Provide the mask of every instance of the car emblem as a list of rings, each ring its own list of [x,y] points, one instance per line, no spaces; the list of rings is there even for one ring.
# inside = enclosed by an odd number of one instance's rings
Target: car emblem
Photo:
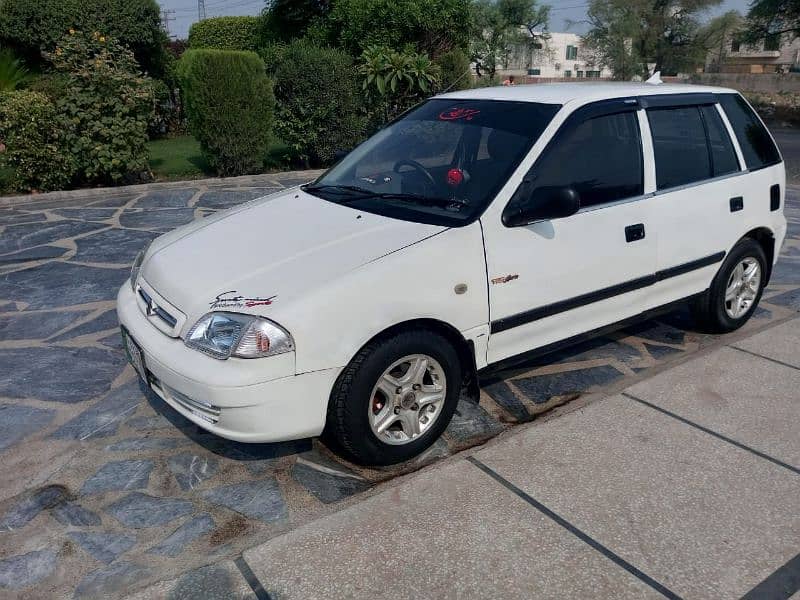
[[[151,299],[147,301],[146,308],[146,315],[149,316],[156,316],[157,312],[156,311],[157,307],[154,303],[152,299]]]

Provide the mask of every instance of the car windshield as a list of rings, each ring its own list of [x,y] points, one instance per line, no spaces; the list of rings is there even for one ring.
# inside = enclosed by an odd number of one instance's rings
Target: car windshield
[[[459,100],[433,99],[413,109],[363,143],[316,181],[304,187],[307,192],[330,201],[350,205],[357,209],[412,221],[451,226],[462,226],[479,217],[559,109],[560,105],[492,100]]]

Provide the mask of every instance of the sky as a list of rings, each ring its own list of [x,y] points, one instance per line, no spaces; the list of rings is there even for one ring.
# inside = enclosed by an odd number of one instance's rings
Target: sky
[[[552,0],[543,2],[552,6],[551,13],[550,31],[571,31],[577,33],[585,32],[586,27],[579,22],[586,18],[585,10],[588,4],[587,0]],[[198,19],[198,0],[158,0],[163,9],[174,10],[174,20],[169,23],[170,34],[182,38],[187,38],[190,25]],[[207,17],[227,15],[258,15],[265,5],[265,0],[205,0]],[[709,18],[730,10],[737,10],[744,15],[750,0],[724,0],[721,5],[708,12]],[[576,24],[568,28],[569,21],[576,21]]]

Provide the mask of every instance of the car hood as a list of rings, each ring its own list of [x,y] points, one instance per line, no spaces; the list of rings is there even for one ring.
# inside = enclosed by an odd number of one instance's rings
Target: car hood
[[[157,239],[149,250],[141,270],[142,276],[153,289],[192,320],[211,310],[223,310],[267,315],[281,304],[362,265],[443,231],[445,227],[410,222],[367,213],[320,199],[297,188],[253,201],[245,205],[194,222]]]

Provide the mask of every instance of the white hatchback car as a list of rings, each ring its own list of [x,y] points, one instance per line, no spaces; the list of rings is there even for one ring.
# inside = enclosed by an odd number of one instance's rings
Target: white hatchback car
[[[786,173],[773,139],[747,102],[735,90],[687,86],[592,83],[491,88],[444,94],[421,104],[367,140],[312,184],[284,191],[195,222],[156,239],[136,260],[130,282],[118,292],[118,313],[131,361],[149,386],[172,407],[200,426],[225,438],[246,442],[270,442],[323,434],[351,459],[363,464],[388,464],[411,458],[434,442],[450,421],[463,386],[481,370],[532,352],[545,352],[688,298],[702,325],[719,332],[736,329],[752,316],[787,231],[782,207]]]

